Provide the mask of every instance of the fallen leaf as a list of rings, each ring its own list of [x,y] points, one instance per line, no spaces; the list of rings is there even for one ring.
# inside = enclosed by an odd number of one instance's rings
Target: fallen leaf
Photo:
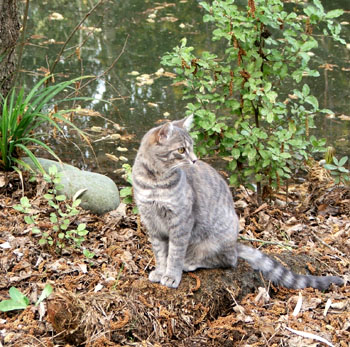
[[[86,116],[101,116],[101,113],[98,112],[90,109],[82,108],[78,108],[75,113],[77,114],[75,115]]]
[[[105,152],[105,156],[114,161],[117,162],[119,161],[119,158],[112,154],[106,153]]]
[[[349,121],[350,120],[350,116],[342,114],[343,115],[338,116],[338,118],[342,120],[346,120]]]
[[[173,16],[165,16],[167,17],[163,17],[159,20],[163,21],[174,22],[178,21],[178,18],[177,18]]]
[[[30,38],[33,39],[42,39],[47,38],[43,35],[31,35]]]
[[[134,76],[138,76],[140,73],[137,71],[131,71],[133,72],[129,72],[128,75]]]
[[[117,150],[120,152],[124,152],[128,151],[128,149],[124,147],[119,147],[121,146],[117,147]]]
[[[165,77],[174,78],[172,79],[176,78],[176,74],[171,72],[164,72],[163,75]]]
[[[9,242],[5,242],[1,244],[0,243],[0,248],[6,249],[10,249],[11,247],[10,243]]]
[[[158,69],[155,73],[155,75],[159,77],[162,76],[163,76],[163,75],[165,71],[163,68]]]
[[[0,187],[4,187],[6,183],[5,181],[5,177],[4,176],[0,176]]]
[[[49,15],[48,19],[51,20],[57,20],[59,21],[64,19],[63,15],[59,13],[55,12],[54,12],[50,15]]]
[[[111,134],[110,137],[110,139],[115,140],[117,140],[121,139],[122,136],[119,134]]]
[[[102,132],[102,127],[96,126],[92,126],[90,129],[90,131],[97,132]]]
[[[102,290],[104,286],[101,284],[99,283],[95,286],[94,291],[95,293],[101,290],[101,288]]]
[[[100,28],[91,26],[87,27],[86,26],[82,26],[78,29],[85,31],[94,32],[100,32],[103,30]]]

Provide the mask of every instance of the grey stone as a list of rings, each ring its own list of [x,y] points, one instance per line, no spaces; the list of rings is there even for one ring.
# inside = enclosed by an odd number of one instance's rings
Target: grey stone
[[[58,171],[64,173],[61,182],[64,187],[60,194],[64,194],[71,199],[78,191],[87,190],[82,192],[79,196],[81,200],[80,206],[85,209],[97,214],[102,214],[116,209],[119,205],[120,201],[119,192],[117,186],[109,177],[96,173],[81,170],[71,165],[66,164],[47,159],[37,158],[45,171],[48,172],[49,168],[54,165],[57,167]],[[23,158],[23,161],[36,170],[36,167],[30,158]]]

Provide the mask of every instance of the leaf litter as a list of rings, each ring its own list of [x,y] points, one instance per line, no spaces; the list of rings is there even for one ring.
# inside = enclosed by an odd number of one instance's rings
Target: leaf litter
[[[146,233],[137,216],[131,214],[130,209],[122,205],[116,210],[99,217],[83,210],[77,217],[76,223],[86,223],[90,238],[82,245],[96,256],[90,260],[75,250],[68,249],[60,255],[44,247],[40,247],[19,212],[13,209],[22,196],[21,180],[17,174],[0,172],[0,181],[7,184],[0,187],[0,300],[9,299],[9,288],[16,287],[34,303],[47,282],[54,288],[52,294],[37,306],[31,305],[23,310],[0,313],[0,345],[65,346],[233,346],[313,346],[321,342],[326,345],[346,347],[350,338],[350,293],[349,282],[343,287],[332,286],[328,292],[321,292],[315,289],[293,290],[273,287],[241,260],[235,269],[201,270],[184,275],[179,288],[174,290],[149,282],[147,277],[154,264],[153,254]],[[336,185],[325,172],[314,164],[305,183],[288,187],[288,191],[270,197],[269,202],[259,206],[252,193],[242,189],[235,193],[236,207],[239,214],[243,237],[259,248],[300,273],[323,274],[335,274],[349,280],[350,188]],[[29,176],[24,174],[25,193],[34,208],[40,212],[40,219],[43,223],[49,218],[50,210],[44,203],[41,184],[29,182]],[[280,199],[284,204],[276,203]]]

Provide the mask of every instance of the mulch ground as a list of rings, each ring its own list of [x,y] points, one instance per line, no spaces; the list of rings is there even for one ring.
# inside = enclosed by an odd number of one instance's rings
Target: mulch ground
[[[95,257],[89,260],[77,250],[67,248],[60,254],[45,246],[39,246],[37,236],[32,234],[21,213],[13,209],[23,195],[20,177],[14,173],[0,173],[0,300],[9,299],[9,287],[16,287],[34,303],[48,282],[55,288],[51,296],[38,306],[32,304],[23,310],[0,312],[0,346],[259,346],[350,346],[350,287],[348,282],[342,287],[332,286],[326,293],[314,289],[294,290],[277,288],[265,281],[242,260],[235,269],[203,270],[185,274],[178,289],[174,290],[147,281],[148,274],[154,265],[153,254],[144,229],[129,209],[123,206],[103,216],[95,216],[83,210],[72,223],[86,223],[90,234],[83,246],[95,253]],[[310,171],[306,183],[289,187],[287,192],[275,194],[263,204],[257,204],[253,195],[243,189],[234,195],[245,241],[273,256],[297,272],[319,275],[326,274],[340,275],[348,281],[350,272],[350,188],[335,185],[325,171],[315,165]],[[41,183],[31,183],[24,177],[24,193],[31,201],[33,210],[39,213],[40,227],[52,232],[49,216],[51,211],[43,196],[45,189]]]

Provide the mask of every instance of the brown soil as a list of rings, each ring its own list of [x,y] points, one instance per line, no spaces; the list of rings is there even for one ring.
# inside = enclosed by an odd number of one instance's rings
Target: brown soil
[[[16,173],[0,173],[0,300],[8,299],[10,286],[16,287],[34,303],[47,282],[54,287],[54,293],[39,306],[30,305],[27,309],[0,313],[0,346],[270,346],[305,346],[325,345],[315,339],[307,339],[295,331],[311,333],[326,340],[335,346],[350,346],[350,288],[347,282],[343,287],[332,286],[328,292],[321,292],[315,289],[291,290],[276,288],[266,282],[242,260],[235,269],[203,270],[185,274],[178,289],[174,290],[147,281],[148,273],[154,264],[152,251],[144,229],[140,225],[137,217],[121,208],[101,217],[81,211],[74,223],[86,223],[90,232],[84,246],[96,254],[93,259],[87,259],[78,250],[67,249],[61,255],[49,248],[39,246],[37,237],[32,234],[21,213],[13,209],[23,194],[21,182]],[[329,178],[313,169],[306,184],[289,188],[288,194],[274,195],[270,202],[257,206],[253,196],[244,191],[235,196],[244,238],[265,240],[270,243],[252,242],[255,247],[259,247],[299,273],[332,274],[349,278],[350,189],[346,187],[336,187]],[[50,209],[43,196],[44,184],[29,183],[25,176],[25,195],[29,197],[34,210],[38,212],[41,227],[50,231],[52,227],[49,220]],[[293,316],[298,300],[302,300],[300,309]]]

